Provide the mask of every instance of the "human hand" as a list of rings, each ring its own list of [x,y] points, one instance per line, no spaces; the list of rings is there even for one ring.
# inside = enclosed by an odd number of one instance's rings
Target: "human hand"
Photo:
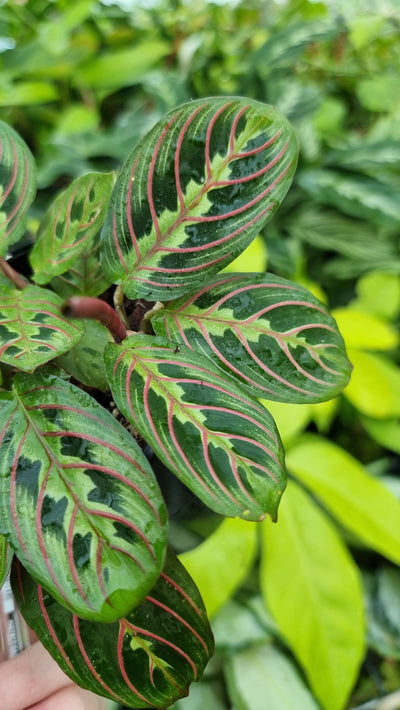
[[[88,691],[78,687],[66,676],[40,642],[36,642],[11,659],[0,663],[0,703],[2,710],[105,710],[106,700]]]

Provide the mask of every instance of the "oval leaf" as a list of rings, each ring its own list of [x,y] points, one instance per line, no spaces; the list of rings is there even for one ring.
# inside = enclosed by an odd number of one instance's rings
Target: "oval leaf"
[[[254,101],[235,98],[213,99],[192,101],[166,115],[137,146],[124,165],[116,183],[102,235],[104,272],[109,279],[121,284],[128,298],[144,297],[150,300],[165,300],[187,293],[224,267],[245,249],[280,205],[291,183],[297,160],[297,142],[291,125],[272,107]]]
[[[206,664],[213,652],[213,639],[202,600],[194,583],[172,552],[168,552],[164,569],[145,601],[127,616],[110,625],[79,619],[61,606],[31,578],[21,565],[15,566],[13,574],[13,588],[24,617],[67,675],[80,685],[98,694],[112,699],[132,708],[166,708],[175,700],[187,695],[190,683],[200,679]]]
[[[86,393],[55,376],[35,375],[20,375],[15,378],[13,391],[0,393],[0,441],[2,453],[0,468],[0,529],[31,574],[62,603],[84,618],[112,621],[126,614],[133,606],[141,601],[154,583],[162,567],[165,550],[165,507],[156,481],[149,464],[131,435],[102,407]]]
[[[159,310],[152,319],[153,328],[157,333],[215,358],[225,370],[233,372],[251,394],[285,402],[308,403],[321,401],[334,397],[347,385],[350,375],[351,365],[346,356],[344,343],[333,318],[316,298],[302,286],[270,274],[235,274],[216,277],[194,296],[184,297]]]
[[[54,277],[68,271],[83,251],[87,248],[102,226],[106,214],[113,185],[113,174],[89,173],[74,180],[54,201],[45,215],[40,225],[37,238],[30,255],[30,262],[34,271],[33,280],[39,284],[46,284]]]
[[[0,256],[5,256],[10,245],[18,241],[25,231],[27,211],[36,194],[36,169],[33,157],[27,146],[20,136],[8,125],[0,121]]]
[[[12,288],[2,287],[0,297],[0,361],[15,366],[20,370],[31,373],[35,368],[64,353],[78,343],[83,333],[83,326],[76,322],[72,323],[65,319],[61,311],[63,299],[49,290],[34,286],[29,286],[22,290]]]
[[[240,516],[248,520],[258,520],[268,514],[275,518],[279,501],[285,485],[284,455],[278,432],[270,414],[260,403],[248,396],[232,379],[228,379],[210,359],[187,348],[172,345],[166,339],[137,335],[128,337],[120,346],[112,343],[105,348],[106,371],[114,399],[119,409],[149,443],[158,456],[204,503],[217,512],[231,517]]]
[[[290,481],[280,511],[279,525],[273,526],[267,520],[263,525],[261,576],[261,585],[264,597],[284,636],[304,669],[315,695],[325,710],[342,710],[359,672],[365,649],[365,635],[362,590],[356,564],[330,521],[306,493],[294,482]]]

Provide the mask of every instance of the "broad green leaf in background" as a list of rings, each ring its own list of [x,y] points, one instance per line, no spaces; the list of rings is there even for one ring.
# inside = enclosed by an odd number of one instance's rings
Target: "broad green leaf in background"
[[[368,176],[341,173],[337,171],[325,169],[317,170],[309,170],[299,173],[297,178],[300,185],[317,203],[337,207],[340,211],[369,221],[378,226],[399,228],[400,220],[400,206],[398,200],[398,191],[396,186],[388,184]]]
[[[269,520],[262,523],[261,587],[267,603],[291,649],[303,667],[315,696],[326,710],[342,710],[358,674],[364,651],[364,627],[362,591],[356,565],[332,524],[311,499],[294,481],[290,481],[281,505],[278,525],[272,525]]]
[[[273,107],[250,100],[227,97],[194,101],[170,112],[142,139],[128,158],[117,178],[102,235],[102,259],[104,272],[109,279],[120,284],[128,298],[144,297],[148,300],[166,300],[189,292],[227,265],[246,248],[280,205],[291,183],[297,160],[297,141],[292,127]]]
[[[20,290],[8,287],[2,287],[0,295],[0,362],[16,366],[21,370],[31,372],[37,367],[62,354],[78,343],[83,334],[82,324],[69,322],[62,314],[63,300],[52,291],[35,286],[28,286],[24,289]]]
[[[312,491],[335,518],[358,539],[396,564],[400,564],[400,503],[379,480],[371,476],[360,462],[339,446],[320,437],[308,435],[296,443],[287,453],[287,465],[290,472]]]
[[[363,425],[367,432],[373,439],[386,448],[400,454],[400,414],[399,417],[379,420],[375,418],[363,416],[361,419]]]
[[[26,225],[27,211],[36,194],[36,169],[34,160],[31,153],[26,144],[18,134],[8,125],[0,121],[0,256],[5,256],[10,245],[18,241],[24,233]]]
[[[333,319],[322,304],[308,291],[301,286],[270,274],[252,274],[220,275],[207,283],[195,296],[184,297],[167,305],[164,309],[158,310],[151,321],[157,333],[212,357],[223,369],[234,374],[249,393],[257,397],[264,396],[272,400],[309,403],[333,397],[343,389],[349,380],[351,366],[346,356],[343,340]]]
[[[12,105],[25,106],[38,105],[48,102],[58,101],[59,97],[59,91],[55,85],[49,82],[41,81],[22,81],[11,84],[6,88],[0,88],[0,106],[10,106],[10,102]],[[9,100],[12,96],[12,101]]]
[[[361,310],[355,306],[350,305],[342,308],[337,308],[332,311],[332,315],[335,319],[342,335],[348,348],[375,350],[390,350],[396,348],[399,344],[400,337],[396,328],[378,316]]]
[[[362,414],[372,418],[385,419],[400,416],[400,369],[390,358],[383,355],[349,348],[348,355],[354,367],[351,380],[345,391],[345,396]]]
[[[204,503],[217,512],[231,517],[240,516],[247,520],[258,520],[268,514],[275,518],[279,501],[285,486],[283,450],[275,424],[270,414],[258,401],[249,397],[242,388],[207,357],[184,346],[175,345],[163,338],[141,335],[127,337],[120,345],[110,343],[105,350],[106,371],[114,400],[118,408],[150,445],[158,456]]]
[[[282,651],[273,644],[269,643],[255,646],[230,655],[224,665],[224,669],[228,692],[232,705],[237,710],[265,710],[269,708],[277,710],[318,710],[318,706],[311,693],[307,688],[297,668]]]
[[[114,417],[83,391],[56,376],[19,374],[15,377],[12,391],[0,392],[0,437],[2,453],[0,468],[0,531],[6,534],[18,557],[37,580],[63,604],[86,619],[112,621],[130,611],[134,605],[140,603],[159,575],[164,559],[166,540],[166,514],[163,500],[150,465],[133,438]]]
[[[209,617],[213,616],[231,597],[236,590],[247,577],[254,562],[257,550],[257,524],[237,519],[226,518],[220,525],[214,533],[194,549],[180,555],[180,560],[195,581],[203,598]]]
[[[157,65],[160,60],[170,52],[170,47],[168,43],[161,40],[149,40],[135,46],[109,52],[104,52],[90,61],[80,68],[79,79],[85,85],[98,90],[104,90],[108,92],[143,81],[144,74]]]
[[[90,246],[92,241],[102,226],[106,214],[114,180],[112,173],[88,173],[73,181],[54,201],[45,215],[40,225],[36,241],[30,253],[30,262],[34,271],[33,278],[37,284],[46,284],[55,276],[62,274],[70,269],[74,264],[79,256]]]
[[[67,675],[81,686],[133,708],[165,708],[175,700],[187,694],[191,682],[199,680],[213,651],[213,640],[203,603],[194,583],[172,552],[168,552],[164,568],[155,584],[143,602],[125,617],[108,624],[87,621],[72,614],[63,607],[31,578],[21,565],[14,566],[13,589],[24,617]]]
[[[396,317],[400,310],[400,275],[376,271],[373,271],[358,279],[356,286],[357,298],[356,302],[357,306],[372,314],[382,318],[392,319]]]
[[[236,259],[225,267],[224,272],[234,273],[239,272],[251,273],[255,271],[260,272],[265,272],[267,267],[267,260],[268,254],[266,244],[261,235],[257,235],[255,239],[250,244]]]

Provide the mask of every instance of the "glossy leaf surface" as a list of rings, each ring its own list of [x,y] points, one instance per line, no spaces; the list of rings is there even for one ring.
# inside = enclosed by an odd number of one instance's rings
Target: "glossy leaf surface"
[[[287,402],[313,402],[328,399],[338,394],[349,381],[351,365],[347,358],[343,340],[332,317],[321,303],[307,290],[301,286],[270,274],[226,274],[214,278],[194,296],[184,297],[170,303],[153,317],[152,322],[155,332],[167,336],[172,342],[180,342],[215,358],[225,370],[233,372],[251,394]]]
[[[185,347],[175,346],[164,339],[150,336],[137,335],[128,337],[121,345],[109,344],[105,351],[106,370],[114,400],[120,410],[151,446],[161,460],[204,502],[215,511],[231,517],[240,516],[248,520],[258,520],[268,514],[275,518],[278,504],[285,485],[285,477],[283,449],[274,421],[267,410],[257,401],[249,396],[208,358]]]
[[[51,291],[35,286],[29,286],[22,290],[9,287],[1,287],[0,300],[0,361],[17,367],[26,372],[31,372],[37,367],[62,354],[78,343],[83,333],[83,327],[78,323],[69,321],[62,315],[61,308],[64,302],[59,296]]]
[[[0,121],[0,256],[5,256],[10,245],[18,241],[25,231],[27,211],[36,194],[36,169],[34,160],[26,144],[10,126]]]
[[[37,238],[30,255],[30,262],[34,272],[33,278],[37,284],[46,284],[54,277],[67,271],[88,246],[102,226],[106,213],[113,185],[113,174],[89,173],[74,180],[54,201],[45,215],[40,225]]]
[[[164,708],[180,697],[187,695],[190,683],[200,679],[206,664],[213,651],[213,639],[202,600],[196,586],[172,552],[168,552],[163,572],[143,603],[125,617],[111,624],[103,624],[79,619],[61,606],[32,579],[20,564],[14,568],[13,588],[24,617],[62,668],[74,681],[98,694],[111,698],[131,708]]]
[[[0,468],[0,527],[21,560],[34,577],[60,601],[82,617],[110,621],[122,616],[143,599],[160,572],[165,554],[166,514],[161,494],[149,464],[131,435],[102,407],[86,393],[54,375],[16,375],[12,392],[0,392],[0,442],[2,453]]]
[[[102,235],[104,272],[110,280],[121,284],[128,298],[144,297],[148,300],[166,300],[187,293],[224,267],[245,249],[280,205],[291,183],[297,160],[297,143],[292,127],[274,108],[254,101],[236,98],[195,100],[166,115],[140,142],[126,161],[117,179]]]

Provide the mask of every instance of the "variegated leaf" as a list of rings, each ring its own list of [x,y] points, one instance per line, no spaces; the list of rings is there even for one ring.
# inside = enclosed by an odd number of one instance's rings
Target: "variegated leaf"
[[[0,362],[12,365],[25,372],[32,372],[37,367],[62,354],[78,343],[83,333],[82,324],[69,322],[62,314],[61,310],[63,299],[51,291],[35,286],[28,286],[22,290],[11,287],[2,287],[0,295]]]
[[[294,132],[289,123],[273,107],[251,100],[225,97],[193,101],[169,113],[140,142],[125,163],[115,185],[102,235],[102,259],[104,271],[110,280],[120,284],[128,298],[142,297],[148,300],[168,300],[193,290],[235,258],[251,241],[280,205],[291,183],[297,160],[297,144]]]
[[[268,411],[249,395],[205,355],[194,352],[184,346],[176,347],[165,339],[141,335],[129,336],[121,345],[110,343],[105,350],[106,371],[114,399],[120,410],[150,444],[160,459],[200,498],[216,512],[232,517],[239,516],[249,520],[259,520],[268,514],[275,518],[279,501],[285,485],[285,475],[282,446],[274,421]]]
[[[12,548],[9,545],[5,536],[0,533],[0,589],[1,589],[9,573],[11,562],[12,562],[13,554]]]
[[[74,180],[54,201],[45,215],[39,228],[37,239],[30,254],[30,262],[34,272],[33,277],[34,281],[39,284],[46,284],[55,276],[62,274],[70,269],[83,251],[87,248],[102,226],[106,214],[114,180],[113,174],[93,173],[88,173]]]
[[[36,194],[36,170],[35,163],[30,151],[24,141],[10,126],[0,121],[0,256],[5,256],[10,245],[18,241],[25,231],[27,211]]]
[[[226,370],[234,374],[252,395],[285,402],[319,402],[335,397],[347,384],[352,370],[346,355],[344,342],[332,317],[324,306],[302,286],[270,274],[225,274],[215,278],[195,294],[170,303],[153,315],[152,324],[156,333],[167,336],[170,341],[182,343],[196,351],[200,351],[212,357]]]
[[[163,572],[143,603],[125,617],[112,624],[89,622],[79,618],[60,606],[55,599],[34,582],[20,564],[14,566],[12,579],[14,592],[26,621],[34,630],[67,675],[80,685],[100,695],[110,698],[131,708],[166,708],[179,698],[187,695],[191,683],[200,679],[206,664],[213,652],[213,640],[202,599],[193,581],[174,555],[169,551]]]
[[[112,283],[105,277],[101,266],[99,257],[100,243],[100,236],[98,233],[90,242],[90,243],[78,257],[68,270],[51,280],[51,288],[65,299],[75,295],[82,295],[95,297],[105,292]]]
[[[86,393],[54,375],[20,375],[15,376],[13,390],[0,392],[0,529],[34,578],[54,595],[59,601],[84,618],[111,621],[123,616],[144,598],[161,571],[165,553],[166,521],[165,507],[156,480],[147,460],[130,434],[102,407]]]

